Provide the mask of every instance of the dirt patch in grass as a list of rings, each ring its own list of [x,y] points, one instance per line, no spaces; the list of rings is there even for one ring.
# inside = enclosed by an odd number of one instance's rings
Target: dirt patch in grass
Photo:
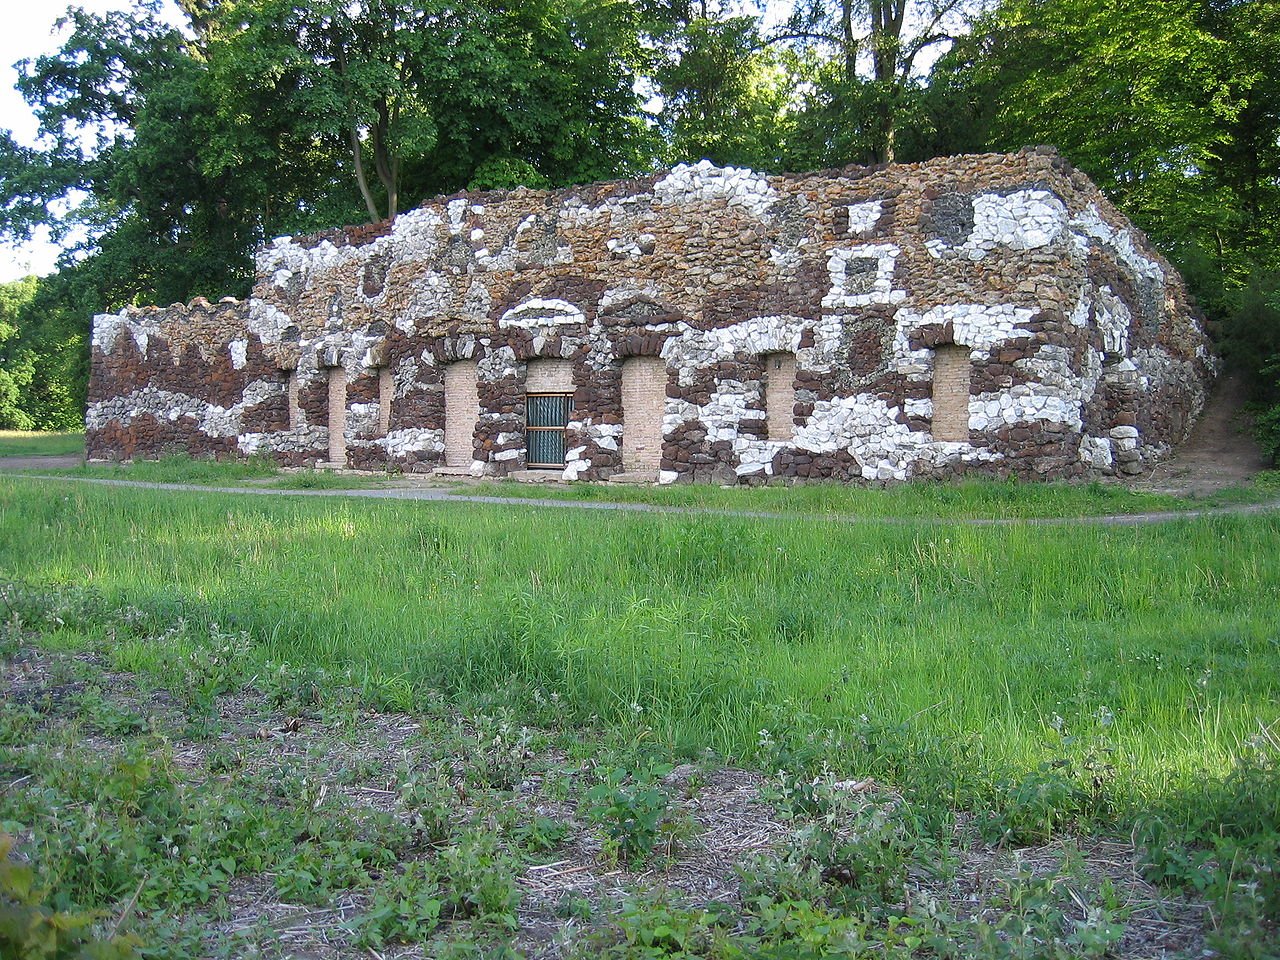
[[[984,844],[968,816],[945,818],[934,829],[913,826],[903,798],[874,781],[768,774],[708,760],[672,766],[604,734],[536,728],[509,715],[459,711],[434,702],[415,714],[378,710],[344,681],[280,664],[244,677],[203,668],[185,677],[130,673],[113,667],[111,635],[59,653],[10,621],[0,683],[0,820],[20,823],[16,856],[40,868],[74,902],[119,916],[126,897],[110,889],[107,865],[91,862],[66,870],[50,831],[116,830],[137,863],[115,881],[145,890],[130,925],[140,937],[179,956],[228,956],[258,949],[266,957],[461,956],[473,946],[531,957],[730,956],[723,951],[818,943],[818,955],[853,955],[872,943],[884,956],[920,956],[921,945],[901,930],[956,940],[974,957],[1021,942],[1029,952],[1000,955],[1156,957],[1203,948],[1206,908],[1145,883],[1134,845],[1114,838],[1065,837],[1013,851]],[[129,821],[130,803],[187,829],[153,836],[143,816]],[[226,818],[225,836],[197,848],[194,833],[208,819]],[[253,817],[259,840],[231,840],[237,818]],[[120,812],[85,817],[94,802]]]

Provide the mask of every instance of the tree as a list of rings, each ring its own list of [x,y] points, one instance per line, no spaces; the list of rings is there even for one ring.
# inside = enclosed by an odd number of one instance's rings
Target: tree
[[[1132,218],[1168,242],[1219,216],[1224,207],[1203,175],[1226,140],[1225,126],[1238,108],[1223,77],[1226,45],[1197,23],[1196,0],[1132,0],[1122,5],[1103,0],[1010,0],[975,25],[973,40],[964,45],[972,86],[990,105],[986,141],[993,149],[1008,150],[1031,144],[1053,144],[1095,180]]]
[[[5,176],[2,187],[7,205],[26,214],[8,224],[12,236],[41,222],[63,237],[76,225],[88,230],[89,240],[71,255],[73,259],[110,246],[134,266],[135,282],[124,298],[184,299],[195,293],[217,296],[248,284],[248,250],[261,235],[260,222],[250,203],[255,184],[245,179],[206,174],[202,150],[212,115],[204,66],[180,33],[158,19],[154,5],[138,4],[131,13],[100,17],[73,8],[63,20],[68,33],[59,52],[20,64],[19,88],[35,110],[44,142],[36,152],[0,148],[0,167],[24,158],[37,173],[24,178]]]
[[[646,130],[638,118],[633,83],[640,50],[631,6],[614,0],[554,0],[516,5],[418,0],[327,0],[300,6],[289,0],[258,0],[209,15],[210,61],[220,94],[222,128],[258,128],[263,104],[292,118],[297,132],[332,155],[337,143],[371,222],[396,214],[406,200],[463,187],[478,175],[490,184],[503,173],[545,183],[575,182],[634,170],[646,157]],[[218,165],[229,170],[238,158],[226,150]]]
[[[815,132],[826,126],[833,136],[825,143],[832,163],[857,159],[890,163],[896,159],[899,128],[918,103],[921,86],[917,64],[926,50],[951,41],[964,26],[968,0],[801,0],[786,25],[771,38],[771,43],[784,43],[823,53],[823,61],[814,78],[814,97],[809,109],[810,121],[800,123]]]
[[[721,16],[704,2],[695,7],[685,4],[667,13],[668,21],[657,20],[651,31],[661,52],[652,75],[662,104],[656,120],[664,143],[664,160],[671,163],[709,159],[720,165],[743,165],[758,169],[778,169],[783,163],[790,126],[789,107],[799,78],[791,55],[764,42],[756,19],[749,16]]]
[[[387,216],[425,197],[466,187],[541,186],[594,180],[645,169],[656,153],[656,134],[639,113],[634,77],[648,56],[640,38],[640,12],[627,0],[543,0],[513,5],[494,0],[320,0],[307,4],[270,0],[179,0],[191,27],[185,34],[160,19],[157,0],[137,0],[129,13],[97,16],[73,7],[61,22],[66,35],[58,52],[21,64],[19,88],[36,113],[43,138],[37,147],[22,146],[0,130],[0,236],[21,240],[42,224],[64,239],[82,236],[64,255],[59,274],[39,283],[3,363],[11,388],[0,391],[39,425],[62,423],[82,404],[87,373],[88,317],[132,303],[246,294],[253,247],[270,237]]]
[[[16,349],[20,316],[23,309],[34,297],[38,282],[35,277],[28,277],[10,283],[0,284],[0,429],[31,430],[35,421],[22,407],[22,393],[31,382],[34,372],[31,351]]]

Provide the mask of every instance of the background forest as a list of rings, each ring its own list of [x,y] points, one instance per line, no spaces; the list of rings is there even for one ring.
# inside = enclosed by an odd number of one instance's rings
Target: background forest
[[[89,317],[124,306],[248,294],[253,248],[270,237],[391,216],[432,196],[465,188],[558,186],[629,175],[699,158],[768,171],[801,170],[1051,144],[1090,176],[1183,270],[1227,358],[1247,379],[1258,406],[1258,433],[1272,458],[1280,452],[1280,43],[1280,0],[997,0],[806,0],[757,7],[681,0],[177,0],[187,23],[174,29],[153,3],[137,2],[130,13],[100,16],[69,9],[61,50],[21,65],[19,88],[40,121],[42,140],[32,149],[0,130],[0,236],[22,240],[43,224],[72,242],[57,274],[0,285],[0,428],[67,428],[80,423],[87,377]]]

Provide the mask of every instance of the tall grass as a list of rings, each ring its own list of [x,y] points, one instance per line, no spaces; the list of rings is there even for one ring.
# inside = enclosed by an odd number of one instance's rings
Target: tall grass
[[[571,485],[525,484],[512,481],[459,485],[456,493],[521,498],[638,503],[706,509],[886,517],[1043,518],[1185,510],[1231,503],[1264,501],[1278,496],[1274,484],[1263,483],[1229,489],[1200,499],[1136,490],[1114,483],[1026,483],[1015,480],[971,479],[951,482],[917,482],[878,489],[831,482],[784,486],[723,488],[707,484],[685,484],[665,486],[576,483]]]
[[[375,683],[408,692],[432,688],[453,692],[532,691],[554,698],[568,723],[598,718],[668,745],[748,756],[761,733],[806,714],[820,722],[889,730],[912,750],[931,751],[956,767],[1013,772],[1085,747],[1105,751],[1127,788],[1153,795],[1226,772],[1243,743],[1280,715],[1280,515],[1200,518],[1141,528],[981,526],[936,522],[896,526],[843,526],[818,521],[555,512],[534,508],[195,495],[49,485],[14,479],[0,482],[0,571],[34,583],[85,583],[151,612],[217,620],[225,628],[251,630],[263,657],[353,667]],[[855,772],[888,760],[870,750],[830,760]]]
[[[155,460],[141,459],[121,464],[99,463],[87,463],[73,469],[55,472],[66,476],[119,479],[158,483],[217,484],[273,477],[280,473],[275,463],[262,455],[249,458],[219,460],[211,458],[192,457],[186,453],[180,452],[166,455]]]

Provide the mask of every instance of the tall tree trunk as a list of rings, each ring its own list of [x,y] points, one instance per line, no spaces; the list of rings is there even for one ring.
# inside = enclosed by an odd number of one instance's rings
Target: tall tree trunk
[[[377,206],[368,184],[362,157],[362,145],[360,141],[358,128],[353,116],[349,125],[349,132],[355,172],[358,185],[370,217],[370,222],[375,223],[381,220]]]
[[[381,218],[374,198],[370,190],[364,167],[356,110],[347,81],[347,68],[345,47],[341,39],[335,34],[332,39],[338,71],[344,82],[345,93],[348,100],[348,125],[349,141],[353,158],[354,170],[358,186],[370,217],[370,223],[380,222]]]
[[[871,32],[869,38],[872,49],[873,77],[882,101],[882,109],[877,138],[874,148],[878,162],[891,163],[895,160],[896,116],[898,106],[899,76],[899,52],[907,0],[872,0],[870,7]]]
[[[378,118],[372,130],[373,156],[375,170],[379,179],[386,191],[388,199],[388,217],[394,217],[398,210],[398,162],[393,159],[388,145],[389,131],[391,121],[390,110],[385,99],[379,103]]]

